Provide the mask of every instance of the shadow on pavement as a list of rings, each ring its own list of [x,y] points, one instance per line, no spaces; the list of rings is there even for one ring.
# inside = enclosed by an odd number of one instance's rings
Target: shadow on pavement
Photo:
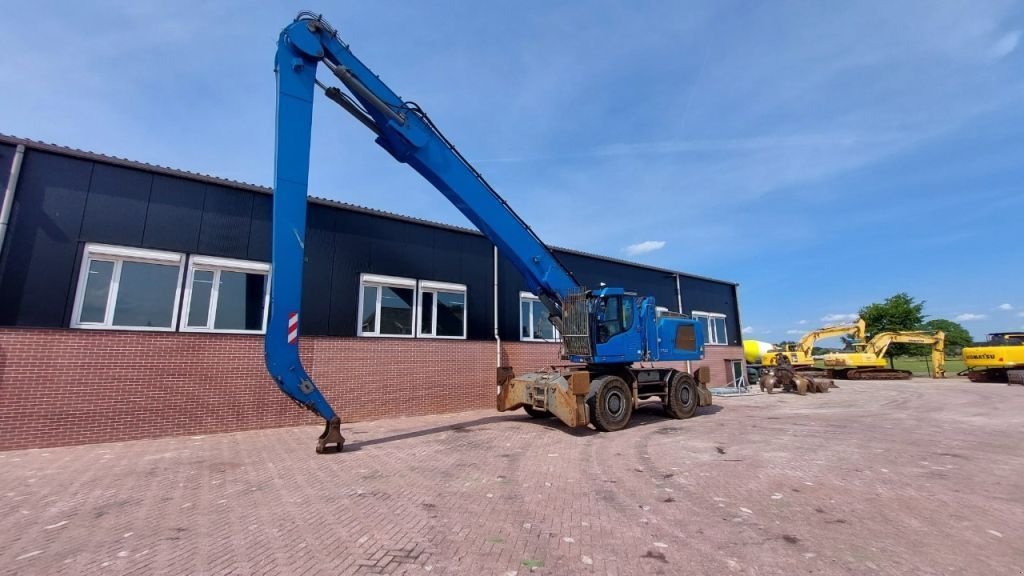
[[[476,427],[499,422],[521,422],[526,421],[549,430],[561,432],[574,437],[585,437],[598,435],[601,433],[590,427],[574,428],[567,427],[555,417],[538,419],[532,418],[517,410],[506,414],[498,414],[477,419],[391,435],[369,440],[346,443],[343,451],[348,452],[359,451],[364,447],[411,439],[428,435],[452,432],[473,432]],[[668,421],[660,402],[642,403],[634,412],[627,429],[645,426],[657,422],[664,422]],[[699,408],[696,417],[716,414],[723,409],[718,404]]]
[[[474,428],[488,424],[500,422],[520,422],[527,421],[551,430],[556,430],[574,436],[585,436],[598,433],[590,428],[569,428],[555,418],[539,419],[534,419],[519,411],[513,411],[506,414],[498,414],[473,420],[460,422],[397,434],[369,440],[346,443],[344,452],[352,452],[357,451],[367,446],[405,440],[435,434],[454,432],[473,432]]]

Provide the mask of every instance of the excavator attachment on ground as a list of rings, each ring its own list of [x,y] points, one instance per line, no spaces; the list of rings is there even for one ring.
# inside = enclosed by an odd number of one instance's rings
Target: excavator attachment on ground
[[[827,392],[832,388],[836,387],[832,379],[826,376],[823,371],[808,372],[799,370],[788,363],[786,356],[781,356],[777,365],[772,368],[765,368],[758,381],[761,391],[771,394],[776,388],[780,388],[783,392],[792,392],[802,396],[808,393],[822,393]]]

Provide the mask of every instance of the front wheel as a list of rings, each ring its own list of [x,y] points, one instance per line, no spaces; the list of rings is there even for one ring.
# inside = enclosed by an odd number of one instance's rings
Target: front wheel
[[[628,425],[633,410],[632,395],[629,387],[622,379],[615,376],[603,376],[594,381],[594,391],[588,399],[588,404],[592,422],[599,431],[609,432],[620,430]]]
[[[668,391],[668,398],[665,404],[666,411],[670,417],[680,419],[690,418],[695,414],[699,403],[699,398],[696,383],[691,375],[684,373],[677,373],[669,384]]]

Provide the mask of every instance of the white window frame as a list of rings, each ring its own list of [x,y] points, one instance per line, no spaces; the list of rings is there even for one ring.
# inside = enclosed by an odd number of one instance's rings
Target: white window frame
[[[706,336],[705,341],[705,345],[721,346],[725,346],[729,345],[727,320],[727,315],[720,313],[708,312],[693,310],[691,316],[695,320],[699,318],[704,322]],[[711,319],[723,319],[724,334],[722,338],[718,338],[717,330]]]
[[[518,332],[520,341],[531,342],[561,342],[561,336],[557,326],[552,325],[554,338],[550,340],[542,338],[538,338],[534,336],[534,332],[535,325],[533,317],[533,302],[540,302],[539,298],[531,292],[522,291],[519,295],[519,315],[520,323]],[[522,337],[522,329],[524,320],[522,316],[522,302],[530,301],[530,319],[529,323],[530,331],[530,337]]]
[[[192,256],[189,260],[188,270],[185,285],[185,293],[180,322],[180,332],[192,332],[238,334],[265,334],[268,320],[270,300],[270,265],[266,263],[206,256]],[[260,330],[218,329],[213,327],[215,321],[219,295],[219,283],[221,271],[227,271],[264,274],[266,277],[262,326]],[[212,271],[214,275],[207,318],[207,327],[196,327],[188,325],[188,317],[191,306],[191,300],[194,274],[195,270]]]
[[[417,337],[428,338],[462,340],[467,339],[468,323],[468,297],[466,285],[441,282],[419,280],[415,301],[417,307],[415,318],[416,328],[415,332]],[[459,336],[450,336],[436,335],[437,327],[437,292],[458,293],[462,294],[464,303],[463,316],[463,334]],[[426,333],[422,331],[422,316],[425,312],[431,314],[431,326],[434,333]],[[429,311],[425,309],[422,298],[425,293],[430,293],[434,294],[433,305]],[[361,326],[362,312],[360,310],[360,328]]]
[[[145,331],[173,332],[177,330],[180,305],[183,272],[186,258],[182,253],[90,243],[84,247],[70,326],[77,329]],[[113,318],[119,289],[122,264],[126,261],[159,264],[176,264],[179,270],[175,292],[170,327],[122,326],[113,325]],[[113,261],[114,265],[108,292],[104,318],[103,322],[79,322],[89,273],[90,264],[92,260]]]
[[[364,273],[360,275],[360,281],[358,297],[357,330],[357,335],[361,337],[409,338],[415,338],[417,334],[417,326],[419,302],[417,287],[417,281],[413,279]],[[413,325],[411,334],[379,334],[379,327],[381,315],[381,308],[382,292],[381,287],[404,288],[412,288],[414,293],[413,302],[412,319]],[[377,287],[376,309],[375,318],[377,332],[365,332],[362,328],[362,321],[364,316],[363,305],[364,301],[363,292],[366,285]]]

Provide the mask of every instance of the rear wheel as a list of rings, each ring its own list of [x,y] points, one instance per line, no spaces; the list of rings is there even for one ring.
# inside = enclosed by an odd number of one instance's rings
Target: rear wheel
[[[691,375],[684,373],[677,373],[669,384],[668,391],[668,397],[665,407],[667,413],[671,418],[683,419],[692,417],[696,412],[699,403],[699,399],[696,383]]]
[[[620,430],[627,425],[631,417],[633,407],[632,396],[629,386],[621,378],[614,376],[602,376],[595,381],[594,393],[587,399],[592,422],[598,430],[607,432]]]
[[[549,411],[543,410],[538,409],[531,406],[523,406],[524,410],[530,417],[538,419],[549,418],[553,415]]]

